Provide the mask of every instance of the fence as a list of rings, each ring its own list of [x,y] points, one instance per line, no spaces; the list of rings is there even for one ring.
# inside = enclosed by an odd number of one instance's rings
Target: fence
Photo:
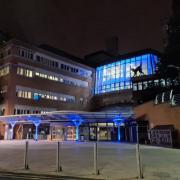
[[[0,169],[19,172],[24,171],[29,172],[44,173],[61,175],[89,177],[97,177],[105,179],[118,179],[135,178],[139,177],[139,179],[144,177],[147,178],[152,176],[157,178],[157,176],[167,177],[171,177],[171,171],[173,176],[180,177],[180,173],[178,170],[180,163],[180,151],[171,149],[148,146],[136,144],[132,144],[109,142],[74,142],[40,141],[38,142],[30,140],[31,141],[4,141],[0,142]]]

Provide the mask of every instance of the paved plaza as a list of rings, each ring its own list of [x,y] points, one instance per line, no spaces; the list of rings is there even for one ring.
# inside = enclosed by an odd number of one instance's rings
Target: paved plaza
[[[98,167],[101,175],[94,175],[93,162],[93,142],[61,142],[60,155],[60,159],[62,166],[62,172],[56,172],[56,153],[57,141],[29,141],[29,170],[24,170],[24,157],[25,141],[0,141],[0,171],[7,171],[29,173],[39,173],[43,174],[56,175],[76,177],[86,178],[109,179],[137,179],[136,149],[135,144],[116,143],[110,142],[98,142]],[[143,167],[143,171],[145,179],[150,179],[154,180],[159,179],[176,179],[180,179],[180,150],[174,149],[156,147],[148,146],[140,146],[141,150],[141,155]]]

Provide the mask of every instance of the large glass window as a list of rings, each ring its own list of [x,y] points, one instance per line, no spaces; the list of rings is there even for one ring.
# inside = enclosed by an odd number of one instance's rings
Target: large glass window
[[[96,80],[95,93],[98,94],[103,93],[128,89],[132,88],[131,76],[132,77],[135,75],[133,70],[138,67],[140,66],[142,70],[142,73],[138,72],[137,71],[137,76],[145,75],[149,75],[155,73],[155,68],[157,61],[158,63],[158,59],[157,55],[151,54],[142,54],[144,55],[132,57],[127,59],[119,60],[117,62],[109,64],[99,67],[97,67],[96,72]]]

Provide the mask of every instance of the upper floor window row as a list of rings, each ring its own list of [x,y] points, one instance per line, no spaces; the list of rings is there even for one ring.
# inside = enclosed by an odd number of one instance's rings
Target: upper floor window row
[[[38,71],[31,70],[26,68],[18,67],[17,68],[17,74],[20,75],[32,78],[32,77],[36,76],[42,78],[54,81],[59,81],[61,83],[68,84],[80,87],[88,87],[88,82],[72,78],[61,75],[58,75],[54,73],[50,73],[46,71],[36,70]]]
[[[36,55],[36,62],[47,65],[54,68],[63,69],[61,70],[76,74],[83,77],[89,77],[91,76],[89,72],[88,74],[88,71],[85,70],[71,65],[63,63],[60,63],[56,61],[49,59],[49,58],[38,55]]]
[[[32,99],[37,101],[41,99],[46,99],[59,101],[70,102],[75,102],[75,96],[68,95],[66,94],[58,93],[47,91],[41,90],[30,88],[20,86],[16,86],[16,93],[17,97],[22,98],[28,99]]]
[[[33,71],[28,69],[18,67],[17,70],[17,74],[20,75],[28,77],[33,77]]]
[[[55,68],[58,68],[59,65],[58,62],[54,61],[42,56],[38,55],[36,55],[36,60],[35,58],[36,62],[47,65],[48,66]]]
[[[26,49],[22,49],[22,48],[18,50],[18,55],[24,58],[31,59],[32,61],[34,57],[33,52]]]
[[[144,90],[149,89],[147,88],[151,89],[155,87],[169,87],[173,85],[177,85],[178,83],[175,79],[172,83],[170,79],[153,79],[155,80],[142,81],[133,83],[133,91]]]
[[[64,63],[58,60],[55,60],[55,59],[37,52],[35,53],[32,51],[28,49],[20,47],[18,47],[17,52],[16,54],[20,56],[29,60],[35,61],[35,62],[48,66],[52,68],[63,69],[61,70],[67,71],[71,73],[77,74],[77,75],[88,78],[91,77],[92,71],[72,65],[68,64],[69,63]]]
[[[56,109],[52,108],[46,108],[31,106],[17,105],[15,105],[14,108],[14,114],[36,114],[45,113],[53,111],[57,110]]]
[[[75,68],[65,64],[61,64],[61,69],[74,73],[78,73],[79,71],[79,69]]]

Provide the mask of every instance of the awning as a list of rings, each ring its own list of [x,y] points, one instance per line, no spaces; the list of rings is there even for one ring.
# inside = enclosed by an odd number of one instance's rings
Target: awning
[[[74,122],[81,121],[82,124],[91,123],[97,123],[114,122],[113,120],[118,116],[125,120],[125,121],[129,119],[130,118],[132,119],[134,116],[135,115],[131,113],[127,113],[107,112],[96,112],[76,111],[51,111],[53,112],[48,112],[40,114],[28,114],[14,115],[0,116],[0,122],[9,123],[33,123],[33,124],[37,123],[41,123],[62,122],[69,122],[73,123]]]

